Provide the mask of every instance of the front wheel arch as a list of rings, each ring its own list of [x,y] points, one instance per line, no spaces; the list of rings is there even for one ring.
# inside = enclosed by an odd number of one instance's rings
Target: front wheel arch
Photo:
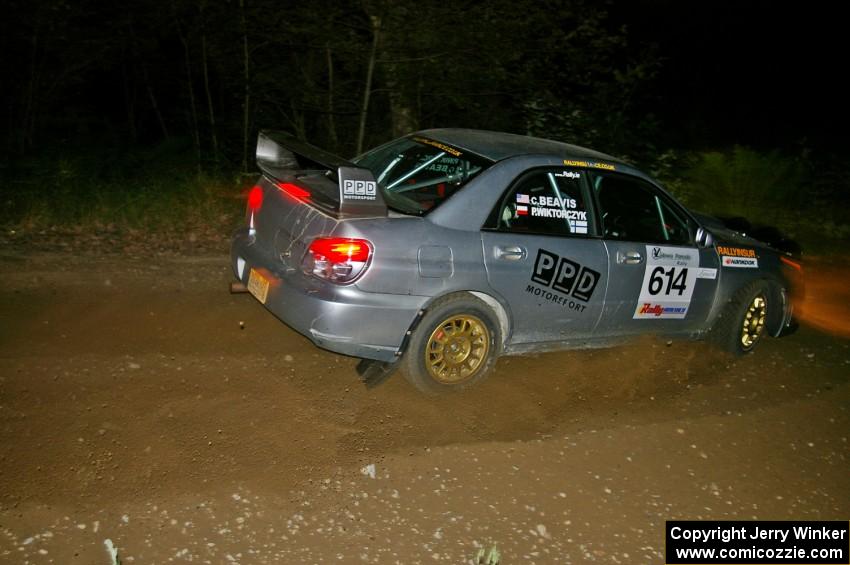
[[[753,280],[739,288],[724,306],[711,331],[711,340],[722,349],[735,355],[744,355],[750,353],[768,332],[767,321],[780,304],[774,302],[774,294],[769,281],[762,279]],[[746,320],[754,320],[754,316],[761,319],[759,324],[755,321],[748,324]]]
[[[766,328],[770,336],[778,336],[782,331],[789,318],[790,298],[788,293],[784,287],[778,282],[774,280],[766,280],[769,290],[769,298],[772,303],[769,309],[766,324]]]

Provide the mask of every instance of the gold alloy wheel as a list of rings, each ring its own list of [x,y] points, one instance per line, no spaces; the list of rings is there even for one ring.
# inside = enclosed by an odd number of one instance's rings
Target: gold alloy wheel
[[[484,364],[489,353],[490,335],[486,325],[477,317],[466,314],[457,314],[447,318],[436,327],[428,339],[425,351],[425,366],[430,376],[439,383],[453,385],[461,383],[474,377]]]
[[[766,299],[761,295],[754,297],[747,311],[742,325],[741,340],[741,344],[744,350],[748,350],[752,348],[762,335],[766,317]]]

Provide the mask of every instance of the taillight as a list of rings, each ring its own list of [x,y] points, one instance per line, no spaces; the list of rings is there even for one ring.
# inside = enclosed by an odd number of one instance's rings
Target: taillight
[[[310,245],[303,261],[303,268],[304,272],[332,282],[341,283],[347,283],[353,281],[364,272],[368,265],[372,252],[372,244],[366,240],[350,238],[316,238]]]
[[[289,183],[279,182],[277,184],[278,188],[288,195],[300,201],[309,200],[310,196],[310,192],[299,186],[293,183]]]
[[[263,190],[259,185],[255,185],[249,192],[248,197],[248,207],[250,211],[255,211],[260,209],[262,205],[263,199]]]

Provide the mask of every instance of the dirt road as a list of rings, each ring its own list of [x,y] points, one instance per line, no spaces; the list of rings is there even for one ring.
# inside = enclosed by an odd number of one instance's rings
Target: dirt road
[[[122,563],[463,563],[480,547],[498,544],[504,563],[663,563],[665,519],[844,519],[850,518],[850,341],[807,326],[790,338],[766,341],[755,355],[733,362],[701,344],[672,343],[646,338],[616,350],[571,352],[501,360],[493,377],[472,390],[446,398],[424,398],[398,376],[370,391],[357,381],[353,360],[321,351],[277,321],[249,296],[226,293],[231,276],[225,256],[85,257],[43,254],[0,256],[0,486],[0,563],[109,564],[105,539],[117,546]]]

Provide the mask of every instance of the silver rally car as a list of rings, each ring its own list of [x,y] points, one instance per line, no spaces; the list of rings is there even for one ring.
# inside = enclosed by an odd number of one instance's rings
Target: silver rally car
[[[363,359],[357,369],[369,383],[381,381],[399,366],[413,385],[428,393],[465,387],[484,378],[499,355],[558,349],[612,345],[638,333],[712,339],[737,355],[751,351],[765,334],[779,336],[793,327],[791,297],[801,289],[801,265],[796,257],[726,227],[719,221],[689,212],[651,178],[616,158],[574,145],[518,135],[466,129],[434,129],[399,138],[348,161],[278,132],[260,133],[256,159],[263,174],[248,196],[245,224],[234,233],[231,255],[237,290],[247,290],[278,318],[322,348]]]

